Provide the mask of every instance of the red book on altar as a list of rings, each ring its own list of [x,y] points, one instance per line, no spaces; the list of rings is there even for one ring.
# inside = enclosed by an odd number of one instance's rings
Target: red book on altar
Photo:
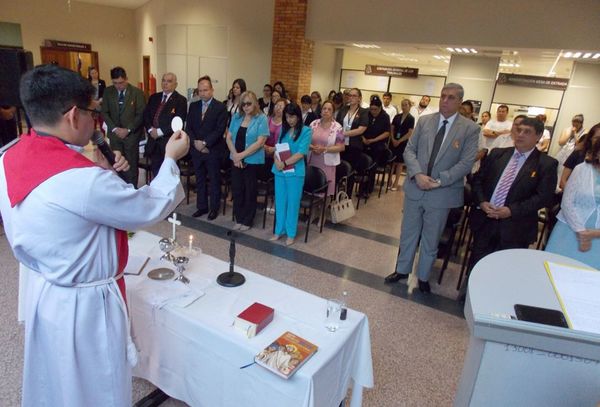
[[[274,314],[274,309],[260,303],[255,302],[237,316],[234,325],[238,329],[246,333],[247,337],[251,338],[258,334],[263,329],[273,320]]]

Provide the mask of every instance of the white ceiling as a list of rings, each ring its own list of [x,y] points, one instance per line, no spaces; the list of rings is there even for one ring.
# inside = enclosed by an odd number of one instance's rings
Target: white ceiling
[[[99,5],[106,6],[116,7],[130,9],[136,9],[141,6],[148,2],[150,0],[77,0],[75,1],[86,3]]]
[[[455,45],[398,44],[388,43],[375,43],[381,48],[375,49],[365,49],[359,48],[350,43],[331,43],[331,45],[345,49],[381,60],[388,61],[391,65],[412,67],[419,68],[420,72],[424,74],[446,75],[449,64],[442,59],[437,59],[433,56],[444,57],[447,62],[452,53],[445,48],[450,47],[455,48]],[[500,72],[515,73],[531,75],[565,77],[570,78],[573,60],[559,55],[566,50],[536,49],[505,49],[490,47],[483,48],[477,48],[477,55],[501,57],[501,65]],[[590,58],[585,61],[589,62],[600,63],[600,59],[594,60]]]

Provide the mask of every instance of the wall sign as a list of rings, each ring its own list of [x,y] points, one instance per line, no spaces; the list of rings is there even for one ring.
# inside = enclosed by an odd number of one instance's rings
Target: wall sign
[[[540,76],[526,75],[512,74],[500,73],[498,77],[497,83],[503,85],[523,86],[524,87],[545,89],[560,90],[566,90],[569,82],[569,78],[553,78]]]
[[[418,78],[418,68],[401,67],[397,67],[377,65],[365,65],[365,74],[367,75],[390,76],[399,77],[403,77]]]
[[[85,51],[90,52],[92,49],[91,44],[79,43],[65,41],[53,40],[44,40],[44,46],[47,47],[56,48],[64,50],[73,51]]]

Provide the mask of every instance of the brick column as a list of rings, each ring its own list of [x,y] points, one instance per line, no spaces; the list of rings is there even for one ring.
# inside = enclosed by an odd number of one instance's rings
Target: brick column
[[[310,94],[314,42],[305,39],[305,33],[307,13],[307,0],[275,0],[271,71],[271,83],[282,80],[290,99],[298,103],[301,96],[305,94]]]

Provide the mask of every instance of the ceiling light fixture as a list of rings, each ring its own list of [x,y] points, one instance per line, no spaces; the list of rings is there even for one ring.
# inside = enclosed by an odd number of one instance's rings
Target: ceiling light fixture
[[[450,47],[447,47],[446,50],[448,50],[450,52],[454,52],[454,49]]]
[[[463,52],[462,49],[458,48],[457,48],[454,50],[458,53],[462,53]]]
[[[462,48],[462,51],[468,54],[469,52],[470,54],[470,50],[466,48]]]
[[[573,53],[569,51],[570,52],[566,52],[563,56],[566,58],[571,58],[573,55]]]
[[[600,58],[600,53],[596,53],[592,58],[592,59],[596,59]]]
[[[592,55],[592,53],[590,52],[586,53],[585,53],[582,58],[586,59],[591,57]]]
[[[582,53],[583,52],[575,52],[573,55],[574,58],[578,58],[581,57]]]
[[[470,51],[475,54],[479,53],[478,52],[478,51],[472,48],[471,47]]]

